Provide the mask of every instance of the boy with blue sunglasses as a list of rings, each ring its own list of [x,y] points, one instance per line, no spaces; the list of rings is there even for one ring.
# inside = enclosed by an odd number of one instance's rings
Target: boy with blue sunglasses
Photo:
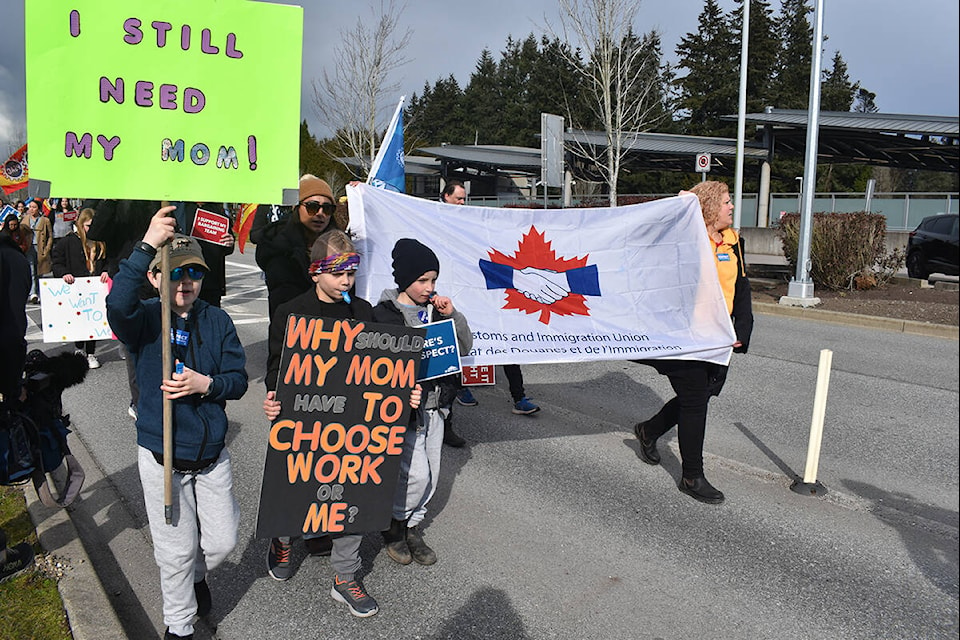
[[[113,331],[126,346],[134,363],[140,391],[137,414],[138,467],[160,576],[166,638],[192,638],[195,615],[207,615],[213,606],[205,575],[226,558],[237,542],[239,506],[233,494],[231,461],[225,439],[227,424],[225,401],[241,398],[248,386],[244,351],[228,313],[198,298],[202,279],[208,269],[197,239],[175,233],[175,220],[168,215],[175,207],[162,207],[151,220],[147,232],[126,260],[122,261],[106,301],[108,320]],[[174,428],[172,524],[165,523],[162,406],[164,396],[172,401]],[[145,276],[155,288],[170,287],[171,335],[163,336],[160,299],[141,300],[138,293]],[[177,369],[162,372],[163,339],[170,340]],[[161,273],[158,249],[169,242],[169,273]]]

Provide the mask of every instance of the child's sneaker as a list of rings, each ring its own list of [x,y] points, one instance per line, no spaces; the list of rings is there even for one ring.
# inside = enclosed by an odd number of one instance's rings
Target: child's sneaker
[[[93,354],[87,354],[88,368],[91,369],[98,369],[101,365],[97,357]]]
[[[268,572],[272,578],[278,581],[286,581],[291,577],[292,573],[290,558],[291,552],[291,542],[284,542],[278,538],[273,538],[268,550],[267,559]]]
[[[379,610],[376,601],[365,590],[361,582],[355,579],[348,581],[341,579],[339,575],[335,575],[330,594],[334,600],[347,605],[352,615],[356,617],[369,617],[375,615]]]
[[[1,583],[13,577],[33,564],[34,558],[33,548],[29,543],[23,542],[11,548],[6,548],[0,549],[0,583]]]
[[[540,407],[536,405],[526,397],[522,398],[516,402],[512,412],[519,415],[530,415],[539,411],[540,411]]]
[[[464,387],[459,390],[456,397],[458,403],[464,406],[474,406],[478,405],[478,401],[473,395],[469,388]]]

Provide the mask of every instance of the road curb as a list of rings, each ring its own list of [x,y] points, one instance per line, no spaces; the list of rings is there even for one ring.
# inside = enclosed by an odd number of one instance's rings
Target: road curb
[[[41,504],[33,488],[25,487],[24,492],[30,517],[34,524],[40,545],[45,552],[54,556],[65,565],[63,576],[58,581],[58,587],[67,615],[68,623],[74,640],[112,639],[127,640],[127,635],[124,631],[111,602],[82,543],[81,538],[69,513],[69,508],[51,508]],[[81,443],[76,443],[73,448],[83,447]]]
[[[819,309],[782,305],[774,303],[754,302],[753,307],[755,312],[763,314],[784,316],[859,327],[877,329],[924,336],[956,340],[960,337],[960,330],[957,326],[936,324],[882,317],[830,311]]]

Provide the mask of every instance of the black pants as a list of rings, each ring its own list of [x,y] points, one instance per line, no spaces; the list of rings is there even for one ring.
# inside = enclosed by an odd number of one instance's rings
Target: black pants
[[[13,338],[5,343],[0,343],[0,360],[3,364],[0,368],[0,392],[3,396],[3,404],[12,407],[19,403],[21,381],[27,349],[27,345],[25,341]]]
[[[523,378],[520,365],[503,365],[503,369],[508,381],[510,393],[513,399],[514,403],[518,402],[525,396],[525,392],[523,382]]]
[[[659,438],[676,425],[678,429],[678,440],[682,463],[682,475],[686,478],[695,478],[703,475],[703,448],[708,404],[711,396],[718,395],[725,381],[727,367],[700,361],[663,360],[643,362],[655,367],[662,375],[667,376],[676,395],[663,406],[658,413],[646,422],[643,434],[648,438]]]
[[[87,341],[75,341],[75,347],[77,351],[83,351],[87,355],[91,355],[95,353],[96,347],[96,341],[91,340]]]

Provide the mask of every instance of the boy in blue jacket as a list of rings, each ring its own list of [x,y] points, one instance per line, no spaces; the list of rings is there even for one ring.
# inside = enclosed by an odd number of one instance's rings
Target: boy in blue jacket
[[[168,216],[176,207],[161,208],[151,219],[148,230],[127,259],[122,261],[106,303],[109,326],[130,351],[141,392],[137,409],[138,465],[154,548],[154,555],[160,571],[166,638],[193,638],[194,615],[206,616],[212,604],[205,573],[219,565],[236,545],[240,509],[233,494],[231,460],[225,444],[226,425],[225,400],[242,398],[248,385],[244,351],[228,313],[197,298],[207,266],[197,239],[175,234],[175,219]],[[173,402],[174,484],[172,525],[166,524],[164,509],[162,393]],[[162,312],[159,298],[141,300],[138,293],[145,276],[155,288],[170,287],[171,339],[174,360],[183,373],[162,371]],[[169,241],[169,273],[160,273],[158,249]]]

